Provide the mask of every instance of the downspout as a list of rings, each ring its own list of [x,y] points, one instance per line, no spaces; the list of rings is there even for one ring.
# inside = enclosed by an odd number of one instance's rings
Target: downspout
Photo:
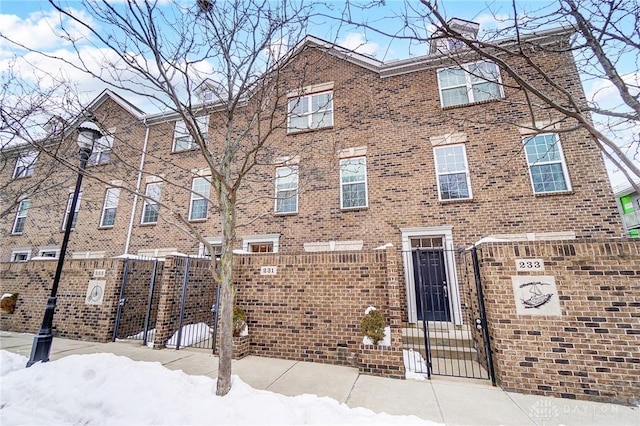
[[[145,138],[144,140],[141,157],[138,174],[136,186],[136,192],[135,192],[127,235],[124,250],[124,255],[128,254],[131,238],[134,221],[135,213],[137,208],[138,194],[140,190],[141,183],[147,148],[149,137],[150,130],[145,118],[143,119],[143,123],[146,128]]]

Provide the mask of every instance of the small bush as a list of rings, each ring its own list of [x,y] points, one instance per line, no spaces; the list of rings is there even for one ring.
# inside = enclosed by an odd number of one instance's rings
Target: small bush
[[[246,313],[240,306],[235,306],[233,309],[233,336],[238,337],[242,332],[246,325],[247,317]]]
[[[363,335],[369,337],[372,341],[374,345],[376,344],[385,337],[385,322],[384,318],[382,314],[379,310],[371,309],[363,318],[361,324],[361,331]]]
[[[18,293],[14,293],[12,294],[8,294],[3,296],[0,300],[0,309],[1,311],[9,314],[13,314],[15,310],[15,306],[18,298]]]

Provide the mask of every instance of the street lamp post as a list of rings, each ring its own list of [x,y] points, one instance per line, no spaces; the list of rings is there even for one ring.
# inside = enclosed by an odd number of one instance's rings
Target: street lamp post
[[[64,262],[66,251],[75,214],[75,209],[78,201],[84,170],[90,157],[95,140],[102,136],[101,133],[95,124],[91,122],[84,122],[78,128],[79,133],[77,139],[77,143],[79,147],[79,171],[71,204],[65,225],[64,234],[50,296],[48,299],[40,331],[34,338],[30,358],[27,364],[27,368],[37,362],[48,362],[53,338],[52,330],[53,320],[57,299],[57,292]]]

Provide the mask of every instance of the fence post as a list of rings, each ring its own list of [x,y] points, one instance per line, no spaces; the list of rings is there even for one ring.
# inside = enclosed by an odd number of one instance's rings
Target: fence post
[[[120,319],[123,307],[125,302],[124,295],[125,287],[127,278],[130,259],[126,258],[123,271],[123,276],[121,282],[121,287],[119,295],[117,310],[112,340],[114,342],[116,341],[119,327],[120,323]]]
[[[182,295],[180,311],[179,326],[178,330],[176,346],[176,350],[180,350],[180,343],[181,345],[183,323],[185,311],[186,298],[187,292],[187,288],[190,265],[190,257],[187,257],[186,260],[184,276],[183,281]]]
[[[478,296],[480,320],[480,324],[482,328],[483,337],[489,372],[493,387],[496,386],[496,382],[490,338],[488,331],[488,325],[486,319],[486,311],[484,301],[484,297],[477,251],[477,248],[474,244],[471,250],[473,263],[474,274]]]
[[[157,271],[158,259],[155,257],[154,261],[148,296],[146,312],[144,323],[143,334],[143,345],[146,346],[147,344],[147,339],[149,323],[149,320],[151,312],[153,295],[154,290]]]

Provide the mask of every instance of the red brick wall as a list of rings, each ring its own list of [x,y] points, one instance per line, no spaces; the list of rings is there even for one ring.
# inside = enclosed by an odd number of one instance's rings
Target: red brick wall
[[[123,260],[70,260],[65,262],[57,294],[58,298],[53,324],[53,335],[72,339],[105,342],[111,340],[115,318],[123,265]],[[0,314],[0,329],[5,330],[37,334],[40,329],[45,308],[52,287],[57,261],[32,261],[25,263],[0,263],[0,293],[20,293],[14,314]],[[90,279],[106,280],[104,299],[101,305],[89,305],[84,303]],[[106,269],[105,278],[93,278],[94,269]]]
[[[504,389],[526,393],[569,398],[636,404],[640,401],[640,280],[640,241],[626,240],[595,241],[574,240],[558,242],[491,243],[481,245],[479,252],[487,312],[498,382]],[[511,277],[517,275],[549,275],[555,277],[561,309],[561,317],[549,316],[517,315]],[[515,263],[516,258],[542,258],[545,264],[545,272],[516,272]]]

